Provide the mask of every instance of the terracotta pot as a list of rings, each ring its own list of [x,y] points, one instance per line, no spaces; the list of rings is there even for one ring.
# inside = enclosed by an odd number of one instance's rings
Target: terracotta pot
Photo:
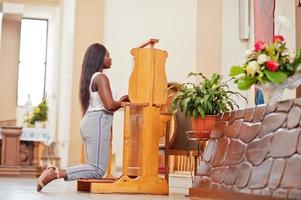
[[[210,137],[210,134],[214,127],[216,122],[216,116],[212,115],[207,115],[205,119],[201,118],[203,117],[198,117],[197,119],[191,118],[192,123],[192,127],[193,131],[204,132],[204,133],[200,134],[204,137]]]

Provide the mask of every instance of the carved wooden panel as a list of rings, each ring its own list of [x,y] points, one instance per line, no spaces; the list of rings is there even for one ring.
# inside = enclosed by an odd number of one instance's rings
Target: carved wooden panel
[[[33,157],[34,151],[33,153],[34,147],[33,142],[29,141],[21,141],[20,144],[20,152],[19,156],[20,160],[20,165],[24,166],[28,165],[32,165],[33,163]]]

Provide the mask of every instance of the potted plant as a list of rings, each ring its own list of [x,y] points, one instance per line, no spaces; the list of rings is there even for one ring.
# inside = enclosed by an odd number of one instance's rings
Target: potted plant
[[[41,124],[43,124],[43,122],[46,122],[48,118],[48,108],[47,103],[45,98],[43,98],[41,102],[38,106],[34,107],[33,113],[32,113],[30,117],[27,121],[29,122],[31,126],[35,126],[36,128],[40,128],[46,126]]]
[[[201,73],[189,73],[188,77],[193,76],[197,77],[201,77],[204,81],[197,83],[190,83],[192,82],[184,83],[179,85],[179,90],[176,95],[175,95],[170,107],[170,111],[175,112],[179,110],[185,113],[185,116],[190,116],[192,120],[192,127],[194,131],[203,132],[209,134],[207,135],[209,138],[210,133],[214,126],[216,121],[216,117],[218,114],[232,110],[236,107],[238,108],[238,104],[230,97],[234,95],[242,97],[246,100],[247,99],[237,92],[230,91],[227,82],[222,82],[222,76],[216,73],[213,74],[210,79],[206,77]]]

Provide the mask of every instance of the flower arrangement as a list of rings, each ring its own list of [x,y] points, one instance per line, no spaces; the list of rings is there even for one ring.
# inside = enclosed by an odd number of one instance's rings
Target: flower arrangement
[[[280,35],[275,35],[272,42],[268,43],[261,41],[256,42],[253,49],[246,52],[246,62],[242,65],[236,65],[231,67],[230,72],[230,76],[234,78],[234,82],[238,85],[239,90],[247,90],[254,84],[258,85],[262,85],[267,83],[271,83],[275,85],[284,84],[287,79],[292,76],[297,72],[301,71],[301,48],[295,54],[286,47],[286,43],[284,37]]]

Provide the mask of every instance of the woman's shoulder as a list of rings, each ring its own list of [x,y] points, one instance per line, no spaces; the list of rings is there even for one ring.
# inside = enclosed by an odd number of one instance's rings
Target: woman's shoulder
[[[109,80],[106,74],[102,73],[103,72],[98,72],[95,76],[94,78],[96,82],[100,82],[104,81],[109,82]]]
[[[108,78],[106,74],[102,72],[97,72],[93,74],[95,77],[101,77]]]

